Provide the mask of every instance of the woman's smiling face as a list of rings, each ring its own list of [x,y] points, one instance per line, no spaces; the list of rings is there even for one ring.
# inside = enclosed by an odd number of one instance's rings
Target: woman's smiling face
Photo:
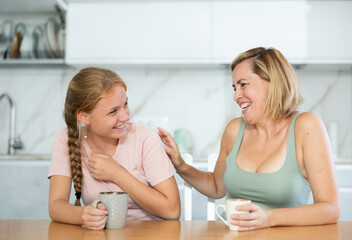
[[[236,66],[232,73],[233,82],[233,86],[235,91],[234,99],[239,106],[242,110],[243,117],[245,122],[253,124],[257,123],[263,119],[264,117],[265,104],[268,96],[270,86],[270,82],[263,79],[256,74],[252,70],[252,59],[249,59],[242,62]]]

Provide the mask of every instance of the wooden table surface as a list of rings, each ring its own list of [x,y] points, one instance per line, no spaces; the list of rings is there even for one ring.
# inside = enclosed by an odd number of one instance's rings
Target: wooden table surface
[[[56,240],[94,240],[115,239],[122,240],[129,239],[133,240],[138,239],[148,240],[169,239],[167,240],[180,239],[184,240],[191,239],[224,239],[222,240],[239,239],[243,240],[250,239],[271,239],[269,240],[284,239],[304,240],[306,239],[313,240],[317,239],[322,240],[346,240],[352,240],[352,222],[341,222],[337,224],[317,226],[295,227],[276,227],[244,232],[231,231],[220,221],[135,221],[127,222],[125,228],[114,230],[108,230],[94,231],[86,229],[81,226],[57,223],[49,220],[0,220],[0,240],[24,240],[28,239],[39,240],[43,239]]]

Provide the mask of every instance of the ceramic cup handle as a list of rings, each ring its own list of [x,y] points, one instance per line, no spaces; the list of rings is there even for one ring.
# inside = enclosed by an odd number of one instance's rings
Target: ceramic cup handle
[[[98,208],[98,204],[103,202],[99,199],[96,200],[94,200],[92,204],[92,205],[94,208]]]
[[[216,213],[219,218],[228,226],[228,224],[226,220],[219,214],[218,209],[220,207],[224,209],[225,212],[225,206],[223,205],[218,205],[216,208]]]

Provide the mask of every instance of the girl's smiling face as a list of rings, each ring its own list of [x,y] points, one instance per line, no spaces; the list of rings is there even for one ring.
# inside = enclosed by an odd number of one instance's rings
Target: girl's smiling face
[[[125,136],[127,132],[127,128],[124,124],[130,120],[130,111],[128,105],[128,100],[125,89],[119,85],[115,85],[109,94],[100,100],[92,111],[92,112],[88,114],[89,122],[89,135],[93,134],[97,137],[103,138],[114,139],[115,140]]]
[[[252,61],[253,60],[249,59],[242,62],[236,66],[232,73],[234,91],[235,91],[234,99],[239,106],[242,110],[243,117],[245,122],[253,124],[257,123],[263,119],[264,117],[265,104],[268,96],[270,86],[270,82],[263,79],[256,74],[252,70]]]

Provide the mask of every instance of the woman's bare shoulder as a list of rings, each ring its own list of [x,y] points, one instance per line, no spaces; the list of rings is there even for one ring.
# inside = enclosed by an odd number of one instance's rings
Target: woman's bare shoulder
[[[295,129],[302,130],[313,129],[322,125],[323,124],[321,119],[317,114],[310,112],[302,112],[297,118],[295,124]]]
[[[232,149],[235,143],[237,136],[242,120],[242,118],[240,117],[238,118],[232,119],[227,125],[224,131],[221,141],[221,148],[218,163],[220,159],[220,161],[224,162],[227,156],[228,156]]]
[[[237,134],[238,131],[242,122],[243,121],[241,117],[237,118],[235,118],[230,121],[227,125],[225,129],[225,134],[230,133],[228,134],[234,135],[232,134]]]
[[[222,139],[223,145],[224,143],[227,147],[228,148],[232,148],[233,145],[237,137],[238,132],[241,124],[243,120],[242,119],[241,117],[233,119],[227,124]]]
[[[302,112],[297,118],[295,124],[295,137],[297,144],[302,143],[300,144],[306,145],[303,143],[307,143],[307,141],[314,141],[314,139],[320,138],[325,134],[326,130],[323,122],[320,117],[316,114],[311,112]]]

